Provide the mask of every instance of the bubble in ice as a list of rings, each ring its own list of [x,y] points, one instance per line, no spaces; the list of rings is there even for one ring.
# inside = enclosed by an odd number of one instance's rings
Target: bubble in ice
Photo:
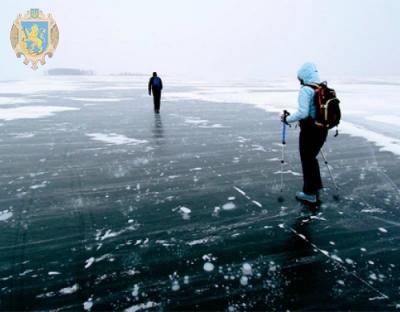
[[[376,274],[375,273],[371,273],[369,276],[369,278],[373,280],[377,280],[378,279]]]
[[[180,212],[184,214],[189,214],[191,213],[191,209],[187,208],[188,207],[181,206],[179,209]]]
[[[214,264],[213,264],[210,262],[206,262],[203,267],[204,271],[209,272],[213,271],[214,269]]]
[[[176,280],[175,279],[172,283],[171,289],[174,291],[178,291],[180,288],[179,282]]]
[[[242,276],[240,279],[240,283],[243,287],[244,286],[248,285],[248,277],[246,276]]]
[[[248,263],[244,263],[242,266],[242,273],[245,275],[251,275],[252,273],[252,268],[250,264]]]
[[[136,284],[135,284],[133,289],[132,292],[132,296],[134,297],[138,297],[139,293],[139,286]]]
[[[84,302],[83,307],[84,305],[84,310],[87,311],[91,311],[91,310],[93,306],[93,298],[91,297],[86,301]]]
[[[227,202],[229,203],[225,203],[222,207],[223,210],[232,210],[236,208],[236,205],[232,202]]]
[[[187,275],[185,276],[184,277],[184,284],[187,284],[185,285],[189,284],[189,276]]]

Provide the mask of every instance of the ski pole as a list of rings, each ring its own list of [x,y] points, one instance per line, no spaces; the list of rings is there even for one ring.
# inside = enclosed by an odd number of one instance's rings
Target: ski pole
[[[325,156],[325,154],[323,150],[323,148],[321,148],[321,151],[320,151],[323,158],[325,164],[326,164],[329,174],[334,185],[336,190],[336,195],[333,197],[338,197],[339,189],[337,184],[335,180],[331,170],[329,166],[328,162]]]
[[[285,161],[284,155],[284,151],[286,143],[286,126],[288,125],[285,120],[286,118],[289,114],[286,110],[284,110],[283,115],[284,115],[284,119],[282,127],[282,142],[281,140],[282,146],[281,167],[281,184],[280,191],[282,194],[283,190],[283,168]],[[281,195],[279,198],[279,201],[283,201],[283,199]]]

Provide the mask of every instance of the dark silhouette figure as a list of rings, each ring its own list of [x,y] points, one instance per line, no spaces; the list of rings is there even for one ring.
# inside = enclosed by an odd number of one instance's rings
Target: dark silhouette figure
[[[155,113],[159,113],[160,109],[161,99],[161,92],[163,88],[163,86],[162,81],[160,77],[158,77],[156,72],[153,72],[153,76],[151,77],[149,81],[148,88],[149,95],[153,94],[154,108]]]

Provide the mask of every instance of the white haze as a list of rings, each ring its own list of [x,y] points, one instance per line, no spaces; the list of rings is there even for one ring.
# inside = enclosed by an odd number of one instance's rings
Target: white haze
[[[91,69],[99,73],[137,72],[148,73],[156,70],[165,75],[208,80],[239,80],[268,79],[285,76],[294,76],[299,65],[305,61],[315,61],[326,76],[345,77],[393,76],[400,74],[399,57],[400,53],[399,26],[400,0],[327,0],[323,1],[303,0],[155,0],[151,1],[135,0],[87,0],[83,1],[45,0],[28,0],[24,1],[2,0],[2,17],[0,21],[1,71],[0,79],[19,78],[38,75],[43,69],[35,73],[16,58],[9,41],[9,32],[13,21],[18,15],[32,8],[39,8],[46,13],[51,12],[56,20],[60,30],[60,43],[55,55],[44,68],[67,67]]]

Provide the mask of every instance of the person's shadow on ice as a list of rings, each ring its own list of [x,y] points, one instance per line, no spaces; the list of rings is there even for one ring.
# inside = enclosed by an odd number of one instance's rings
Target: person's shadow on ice
[[[164,138],[164,132],[161,115],[159,114],[155,114],[154,117],[154,123],[153,134],[153,138],[158,140]]]

